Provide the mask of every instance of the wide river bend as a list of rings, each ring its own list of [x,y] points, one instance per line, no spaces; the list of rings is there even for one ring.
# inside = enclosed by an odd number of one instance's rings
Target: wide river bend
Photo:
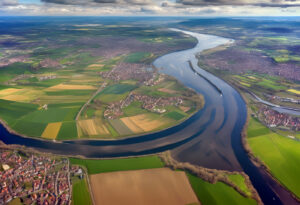
[[[296,204],[289,194],[283,189],[267,174],[253,165],[242,146],[241,139],[241,132],[246,121],[247,115],[247,111],[245,103],[238,92],[225,82],[211,74],[198,67],[195,54],[207,49],[227,43],[233,40],[216,36],[206,35],[176,29],[172,29],[177,32],[182,32],[198,39],[198,43],[194,48],[165,55],[157,59],[153,64],[156,67],[163,73],[173,76],[186,86],[192,88],[203,95],[205,99],[205,106],[190,118],[177,126],[155,133],[123,139],[115,140],[83,140],[56,142],[23,137],[9,133],[4,126],[0,125],[0,140],[7,144],[16,144],[34,148],[41,151],[64,155],[83,156],[89,158],[106,158],[136,156],[158,153],[163,151],[170,150],[174,158],[183,162],[188,162],[205,167],[233,171],[243,171],[247,173],[262,199],[265,204],[286,204]],[[192,71],[190,62],[194,69]]]

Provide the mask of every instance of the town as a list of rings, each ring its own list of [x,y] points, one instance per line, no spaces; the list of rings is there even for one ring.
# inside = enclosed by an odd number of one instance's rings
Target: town
[[[79,172],[79,167],[70,167],[68,159],[63,159],[37,154],[31,154],[20,151],[15,151],[3,149],[0,149],[0,161],[1,165],[0,178],[0,204],[6,204],[15,199],[19,199],[24,204],[41,204],[54,205],[71,204],[72,194],[72,185],[70,177]]]
[[[261,114],[261,121],[265,123],[268,127],[277,127],[285,129],[289,129],[295,131],[299,131],[300,129],[300,121],[298,117],[294,117],[290,115],[282,113],[280,113],[272,109],[265,105],[261,105],[259,109],[259,113]]]

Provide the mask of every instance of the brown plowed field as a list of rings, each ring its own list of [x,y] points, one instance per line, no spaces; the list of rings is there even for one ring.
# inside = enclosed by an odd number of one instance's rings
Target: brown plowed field
[[[156,204],[169,205],[184,205],[199,202],[191,187],[185,173],[181,171],[173,171],[167,168],[160,168],[158,169],[152,169],[132,171],[124,171],[98,174],[90,176],[91,186],[94,199],[96,205],[131,205],[135,204],[152,205]]]

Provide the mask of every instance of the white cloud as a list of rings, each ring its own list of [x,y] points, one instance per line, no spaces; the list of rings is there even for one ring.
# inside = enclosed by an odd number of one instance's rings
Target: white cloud
[[[95,16],[114,15],[156,15],[177,16],[182,15],[205,16],[249,16],[260,15],[258,16],[295,15],[300,14],[300,7],[288,7],[284,8],[278,7],[270,7],[254,5],[234,5],[224,4],[224,2],[234,1],[232,0],[212,0],[215,2],[223,2],[223,4],[213,5],[208,4],[206,5],[196,5],[194,6],[178,3],[174,0],[116,0],[119,3],[95,3],[95,1],[102,1],[111,2],[115,0],[85,0],[85,4],[81,4],[84,0],[50,0],[53,1],[61,1],[65,2],[67,1],[78,2],[75,4],[60,4],[56,3],[24,4],[18,3],[17,0],[0,0],[0,15],[69,15]],[[298,1],[269,0],[273,3],[294,3]],[[245,3],[250,0],[239,0]],[[200,0],[203,1],[210,1],[208,0]],[[258,0],[253,1],[258,2]]]

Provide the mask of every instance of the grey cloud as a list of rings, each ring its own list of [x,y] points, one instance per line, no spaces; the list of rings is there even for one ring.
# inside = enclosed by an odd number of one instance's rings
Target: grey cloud
[[[13,6],[18,5],[18,0],[0,0],[0,6]]]
[[[300,0],[177,0],[177,3],[188,6],[206,6],[213,5],[217,6],[222,5],[243,6],[251,6],[270,7],[296,7],[300,6]]]
[[[46,3],[62,4],[69,5],[88,5],[95,4],[93,5],[110,4],[125,4],[140,5],[149,4],[149,0],[112,0],[40,0]]]

